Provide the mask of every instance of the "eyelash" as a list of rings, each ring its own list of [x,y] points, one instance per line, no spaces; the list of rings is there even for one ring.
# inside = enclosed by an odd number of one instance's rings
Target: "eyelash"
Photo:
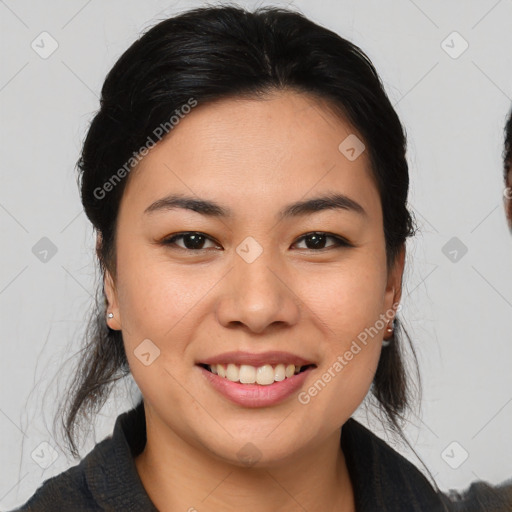
[[[315,252],[321,252],[336,248],[348,248],[355,247],[345,239],[339,236],[325,232],[314,231],[305,234],[298,238],[295,243],[301,242],[309,236],[316,235],[323,235],[336,241],[335,245],[318,249],[299,249],[302,250],[307,250]],[[175,241],[187,235],[200,235],[213,242],[216,243],[212,238],[201,232],[189,231],[173,235],[162,240],[160,243],[165,246],[176,246]],[[197,253],[208,250],[208,248],[196,249],[190,249],[183,247],[177,246],[178,249],[185,251]]]

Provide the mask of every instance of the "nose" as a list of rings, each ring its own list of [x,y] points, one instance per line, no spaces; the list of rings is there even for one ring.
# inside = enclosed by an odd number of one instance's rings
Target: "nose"
[[[264,251],[255,261],[249,262],[236,255],[233,269],[227,274],[217,306],[217,319],[224,327],[231,328],[236,325],[241,325],[251,332],[259,334],[267,331],[291,326],[297,323],[300,317],[300,299],[293,290],[293,283],[290,275],[269,251]]]

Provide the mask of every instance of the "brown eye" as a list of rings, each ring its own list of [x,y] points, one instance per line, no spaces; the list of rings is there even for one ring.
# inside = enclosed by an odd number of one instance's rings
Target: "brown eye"
[[[174,247],[185,250],[196,251],[206,250],[205,244],[211,242],[214,247],[218,247],[212,239],[203,233],[199,232],[185,232],[176,234],[162,240],[161,244],[167,246]],[[323,232],[312,232],[300,237],[296,243],[305,242],[306,246],[299,249],[307,249],[315,251],[327,250],[328,249],[346,247],[354,247],[348,241],[339,236]],[[329,238],[335,242],[326,246],[326,243]],[[178,240],[182,240],[182,245],[177,243]]]
[[[162,243],[163,245],[170,246],[176,245],[182,249],[196,251],[205,250],[204,244],[209,241],[213,242],[211,238],[204,234],[199,232],[185,232],[183,233],[177,234],[163,240]],[[176,240],[183,239],[183,246],[176,244]]]
[[[340,247],[353,247],[350,243],[344,239],[336,235],[332,235],[324,232],[313,232],[305,235],[299,238],[299,242],[305,241],[306,245],[306,249],[316,250],[320,250],[333,248]],[[327,239],[331,239],[335,241],[334,245],[325,246]]]

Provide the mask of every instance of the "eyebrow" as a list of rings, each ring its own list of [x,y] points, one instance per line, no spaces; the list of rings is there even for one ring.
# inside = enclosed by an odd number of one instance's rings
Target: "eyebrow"
[[[343,194],[336,193],[332,193],[310,199],[293,203],[286,206],[277,213],[277,219],[282,220],[289,218],[302,216],[327,210],[344,210],[353,212],[366,217],[367,213],[359,203]],[[209,217],[226,218],[233,218],[233,213],[229,208],[224,207],[213,201],[180,194],[171,194],[154,202],[144,210],[144,214],[151,214],[157,212],[170,210],[178,208],[191,210]]]

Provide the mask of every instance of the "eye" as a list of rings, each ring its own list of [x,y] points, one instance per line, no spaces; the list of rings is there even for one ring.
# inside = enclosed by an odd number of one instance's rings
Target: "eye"
[[[204,246],[205,242],[208,241],[213,242],[213,240],[209,237],[203,233],[199,232],[185,232],[176,234],[161,241],[161,243],[166,246],[177,245],[175,240],[183,239],[185,247],[178,245],[179,248],[186,250],[198,251],[206,249]]]
[[[214,247],[217,246],[211,238],[205,234],[200,232],[183,232],[171,236],[161,241],[161,244],[167,246],[176,246],[181,249],[197,252],[208,248],[204,246],[207,241],[212,242]],[[343,238],[339,236],[323,232],[312,232],[306,234],[299,238],[295,244],[305,242],[307,249],[318,251],[339,247],[353,247],[353,245]],[[326,248],[325,244],[327,239],[331,239],[335,242]],[[182,238],[184,246],[175,243]]]
[[[321,250],[339,247],[354,247],[348,241],[337,235],[332,235],[328,233],[322,232],[312,232],[306,234],[299,238],[297,243],[305,241],[307,246],[306,249]],[[326,239],[331,239],[335,241],[334,245],[329,246],[325,247]]]

